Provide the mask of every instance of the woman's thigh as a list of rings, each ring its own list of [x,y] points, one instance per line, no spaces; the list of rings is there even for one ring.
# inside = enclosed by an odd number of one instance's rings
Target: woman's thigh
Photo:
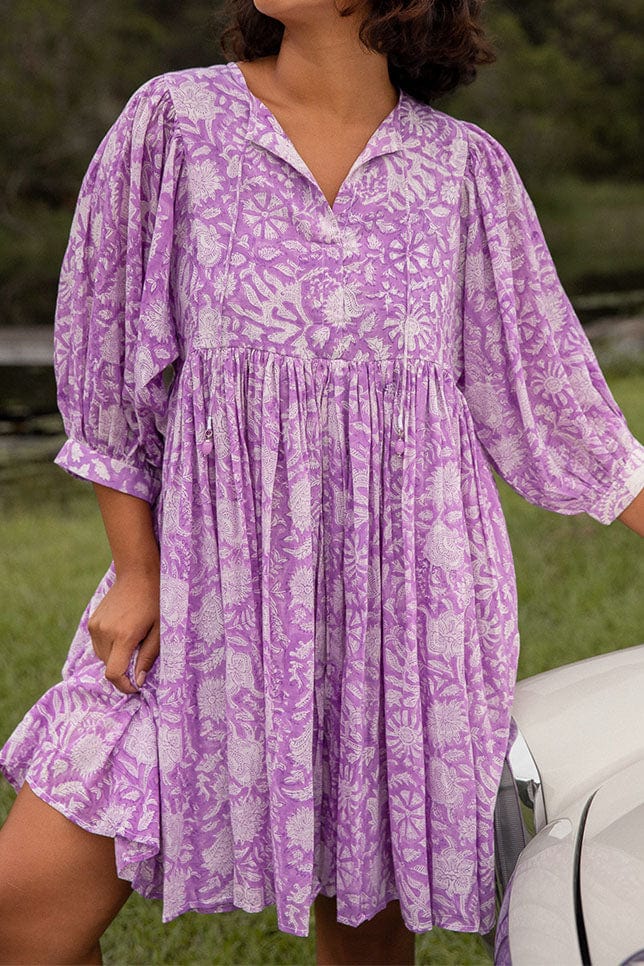
[[[131,894],[131,884],[117,877],[113,838],[94,834],[79,827],[41,799],[24,782],[0,831],[0,963],[64,963],[79,962],[94,951],[99,938]]]

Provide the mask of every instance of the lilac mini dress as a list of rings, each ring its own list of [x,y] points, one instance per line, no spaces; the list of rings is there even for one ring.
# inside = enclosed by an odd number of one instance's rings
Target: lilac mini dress
[[[17,790],[26,779],[35,793],[84,829],[114,837],[117,872],[145,897],[161,899],[164,923],[188,911],[257,910],[275,903],[279,930],[307,937],[315,895],[336,895],[338,921],[357,926],[397,897],[406,927],[487,933],[495,922],[493,811],[507,741],[519,646],[515,573],[493,470],[528,501],[564,515],[584,512],[609,525],[644,487],[644,448],[628,429],[555,270],[530,199],[507,151],[483,129],[422,103],[404,91],[353,162],[332,207],[270,109],[249,90],[240,67],[232,62],[155,76],[135,92],[99,146],[82,182],[60,278],[55,324],[55,368],[67,439],[56,460],[66,471],[151,502],[161,550],[161,651],[140,692],[126,696],[107,682],[87,631],[87,618],[115,579],[110,566],[80,622],[58,682],[29,710],[0,750],[1,771]]]

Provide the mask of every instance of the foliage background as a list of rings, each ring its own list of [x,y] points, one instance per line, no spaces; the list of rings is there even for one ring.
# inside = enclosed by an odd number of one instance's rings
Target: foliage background
[[[486,22],[499,54],[498,63],[481,69],[475,84],[435,105],[481,124],[507,146],[537,204],[565,283],[575,292],[599,284],[638,285],[644,251],[644,131],[639,112],[644,99],[644,4],[639,0],[607,0],[594,5],[577,0],[488,0]],[[80,181],[99,142],[134,90],[148,78],[165,71],[225,61],[219,42],[222,18],[217,2],[153,0],[4,0],[2,6],[11,8],[0,35],[0,183],[4,186],[0,203],[0,325],[52,323],[57,278]],[[608,181],[611,189],[596,218],[584,209],[593,199],[576,189],[580,180]],[[598,224],[604,226],[607,211],[614,214],[602,247],[596,252]],[[571,237],[567,225],[582,218],[581,237]],[[581,244],[582,265],[568,256],[572,244]]]

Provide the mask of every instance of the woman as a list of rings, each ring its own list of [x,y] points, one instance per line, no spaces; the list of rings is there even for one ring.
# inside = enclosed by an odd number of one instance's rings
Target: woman
[[[390,15],[358,7],[344,17],[332,4],[239,0],[232,37],[236,62],[164,74],[139,88],[102,142],[83,181],[62,271],[56,314],[56,373],[68,440],[56,460],[63,468],[94,483],[114,559],[79,625],[59,682],[31,709],[1,751],[0,762],[18,795],[0,835],[1,962],[101,962],[99,937],[134,889],[162,899],[164,923],[187,911],[259,910],[275,902],[280,930],[307,937],[314,904],[318,962],[413,963],[415,933],[437,927],[485,933],[494,925],[492,816],[507,735],[518,651],[515,584],[510,547],[491,468],[530,501],[561,513],[586,512],[607,525],[617,518],[644,534],[644,449],[628,430],[560,284],[526,191],[506,151],[486,131],[436,110],[426,102],[472,77],[475,66],[493,59],[479,26],[479,3],[437,1]]]

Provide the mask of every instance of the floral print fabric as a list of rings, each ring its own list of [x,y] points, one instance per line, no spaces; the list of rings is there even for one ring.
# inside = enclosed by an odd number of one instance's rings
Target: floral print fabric
[[[398,897],[407,928],[489,932],[495,922],[493,810],[507,739],[519,644],[512,556],[492,469],[528,500],[558,513],[586,513],[608,525],[644,486],[644,447],[630,434],[556,274],[530,199],[506,150],[481,128],[422,104],[404,92],[364,147],[330,207],[310,171],[272,113],[248,88],[235,62],[163,74],[136,91],[98,148],[82,183],[60,280],[54,345],[60,404],[68,437],[56,461],[69,472],[147,500],[153,505],[161,550],[162,652],[139,693],[125,696],[106,681],[88,635],[86,619],[115,578],[111,567],[82,618],[58,682],[29,710],[0,752],[1,769],[17,789],[25,778],[37,794],[81,826],[115,838],[117,869],[142,895],[162,899],[164,923],[186,911],[259,910],[275,902],[280,930],[307,937],[313,897],[336,894],[338,921],[358,925]]]

